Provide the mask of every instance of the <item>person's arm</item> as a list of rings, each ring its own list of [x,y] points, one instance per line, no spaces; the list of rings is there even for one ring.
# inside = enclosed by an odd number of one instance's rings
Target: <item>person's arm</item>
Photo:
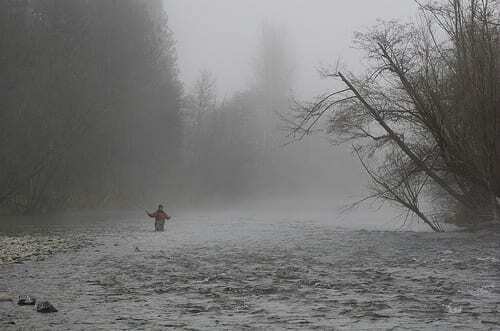
[[[155,217],[155,213],[152,213],[152,214],[147,211],[146,212],[149,217],[155,218],[153,217]]]

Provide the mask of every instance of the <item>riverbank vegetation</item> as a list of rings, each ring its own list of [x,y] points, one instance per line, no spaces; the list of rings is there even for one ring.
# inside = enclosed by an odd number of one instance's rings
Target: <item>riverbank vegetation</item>
[[[0,204],[4,210],[16,213],[30,213],[75,208],[94,208],[101,205],[128,206],[169,186],[163,174],[173,171],[172,161],[179,157],[180,133],[180,109],[182,87],[177,77],[176,59],[173,38],[168,28],[161,1],[36,1],[10,0],[0,2],[0,47],[2,51],[0,62],[0,85]]]
[[[355,154],[371,179],[371,195],[366,198],[402,207],[406,217],[415,216],[435,231],[443,231],[442,223],[446,221],[471,228],[498,221],[500,186],[499,146],[500,92],[500,26],[498,1],[482,0],[449,0],[439,2],[419,3],[420,14],[413,23],[383,22],[369,30],[355,36],[355,45],[366,54],[367,70],[359,75],[339,69],[322,71],[323,76],[337,80],[339,88],[308,103],[297,103],[291,134],[297,140],[311,133],[323,117],[329,116],[324,131],[338,143],[351,143]]]

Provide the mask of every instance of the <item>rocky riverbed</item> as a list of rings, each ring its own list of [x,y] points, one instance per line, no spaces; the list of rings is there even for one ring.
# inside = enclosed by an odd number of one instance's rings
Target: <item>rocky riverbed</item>
[[[88,242],[82,238],[68,240],[70,239],[57,236],[49,236],[39,235],[35,236],[31,235],[14,236],[0,235],[0,265],[11,263],[20,263],[28,261],[40,261],[54,254],[82,248]]]
[[[31,260],[0,265],[0,290],[15,294],[27,294],[52,302],[59,312],[45,315],[37,313],[30,307],[20,307],[11,302],[0,302],[0,329],[75,330],[110,330],[123,329],[146,330],[267,330],[271,329],[326,330],[428,330],[442,329],[495,330],[500,329],[500,235],[491,232],[469,233],[455,232],[442,234],[381,228],[366,230],[337,224],[326,217],[316,219],[269,217],[243,217],[233,214],[201,217],[187,216],[174,217],[163,234],[152,232],[152,222],[136,215],[119,217],[101,226],[84,226],[59,234],[63,240],[71,242],[76,234],[92,237],[93,244],[74,250],[61,250],[41,261]]]

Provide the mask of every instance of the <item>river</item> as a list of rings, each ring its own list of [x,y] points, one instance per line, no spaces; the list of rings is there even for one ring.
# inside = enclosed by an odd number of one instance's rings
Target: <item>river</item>
[[[0,233],[12,235],[53,235],[68,241],[86,240],[90,242],[79,249],[60,252],[40,261],[29,261],[0,265],[0,290],[49,300],[60,311],[52,314],[36,313],[32,306],[18,306],[14,303],[0,302],[0,329],[13,330],[89,330],[166,330],[253,330],[288,329],[311,330],[421,330],[450,329],[479,330],[500,330],[500,235],[487,232],[470,233],[460,232],[437,233],[356,226],[320,218],[242,215],[237,213],[224,213],[201,216],[186,214],[175,217],[167,224],[165,233],[154,233],[152,222],[135,212],[94,217],[92,222],[80,215],[77,222],[2,227]]]

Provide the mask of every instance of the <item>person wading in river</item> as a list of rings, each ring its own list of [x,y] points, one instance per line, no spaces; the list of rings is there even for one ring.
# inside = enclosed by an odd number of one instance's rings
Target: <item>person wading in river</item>
[[[147,215],[152,218],[155,218],[155,231],[164,231],[164,227],[165,221],[170,219],[170,217],[167,213],[163,211],[163,206],[160,204],[158,207],[157,211],[153,212],[155,213],[150,213],[146,210]]]

